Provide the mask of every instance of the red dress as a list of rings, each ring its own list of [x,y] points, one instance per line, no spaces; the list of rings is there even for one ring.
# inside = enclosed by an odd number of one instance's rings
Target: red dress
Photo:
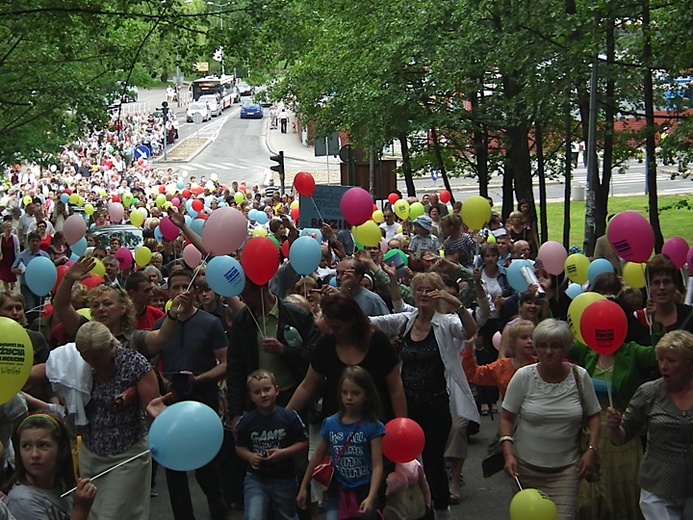
[[[0,280],[10,283],[14,283],[17,279],[15,274],[10,270],[15,259],[15,251],[14,238],[13,236],[5,237],[3,233],[0,248],[2,252],[2,260],[0,260]]]

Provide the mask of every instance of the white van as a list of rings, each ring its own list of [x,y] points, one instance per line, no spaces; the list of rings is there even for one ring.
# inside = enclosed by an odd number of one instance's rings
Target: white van
[[[206,103],[212,116],[217,116],[221,115],[222,111],[222,107],[218,100],[216,95],[212,94],[206,94],[208,95],[203,95],[198,98],[197,102],[202,103]]]

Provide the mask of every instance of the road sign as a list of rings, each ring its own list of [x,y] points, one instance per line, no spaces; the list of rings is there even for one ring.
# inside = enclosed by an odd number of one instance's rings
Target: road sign
[[[148,160],[151,156],[151,152],[150,148],[145,145],[140,145],[135,148],[134,153],[134,157],[136,161],[140,159]]]
[[[334,132],[325,138],[316,139],[314,145],[314,152],[316,157],[322,156],[331,155],[335,156],[339,154],[339,136],[338,132]]]
[[[207,62],[197,62],[194,66],[195,70],[199,71],[200,72],[205,72],[209,71],[209,63]]]
[[[201,113],[197,112],[195,112],[192,117],[195,124],[201,124],[203,120],[203,117]]]

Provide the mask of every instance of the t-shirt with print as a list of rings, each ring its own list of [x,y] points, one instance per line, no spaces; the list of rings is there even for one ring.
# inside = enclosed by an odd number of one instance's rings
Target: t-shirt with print
[[[306,428],[302,420],[295,411],[277,407],[274,413],[266,416],[255,409],[241,418],[236,425],[236,446],[244,447],[255,453],[267,454],[268,450],[286,448],[298,442],[303,442],[308,440]],[[248,465],[246,470],[267,478],[278,479],[284,479],[295,478],[294,459],[290,458],[272,463],[261,463],[259,469],[255,470]]]
[[[61,499],[60,493],[54,490],[45,490],[33,486],[17,484],[9,492],[7,498],[7,505],[9,510],[16,520],[69,520],[71,515],[73,499],[71,494]]]
[[[349,490],[370,484],[373,469],[372,460],[371,441],[376,438],[385,435],[385,429],[382,422],[365,421],[359,426],[360,421],[350,424],[346,424],[341,421],[337,413],[325,419],[321,428],[321,435],[330,445],[329,453],[333,461],[336,459],[349,437],[353,433],[350,443],[336,462],[334,475],[343,489]]]

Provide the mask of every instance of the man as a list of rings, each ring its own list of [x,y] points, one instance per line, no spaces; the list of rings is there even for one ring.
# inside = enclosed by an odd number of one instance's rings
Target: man
[[[501,228],[491,231],[496,240],[499,250],[499,256],[498,263],[499,267],[506,268],[508,267],[512,259],[512,242],[505,228]]]
[[[38,232],[34,231],[27,234],[28,247],[17,256],[14,261],[11,268],[12,272],[16,275],[20,275],[20,285],[21,293],[25,301],[25,308],[27,312],[35,309],[40,303],[40,297],[32,292],[29,288],[23,275],[30,261],[37,257],[43,257],[50,258],[48,254],[40,249],[41,238]]]
[[[529,242],[523,240],[515,241],[513,248],[513,258],[518,259],[530,259],[530,247]]]
[[[118,260],[112,255],[108,255],[103,259],[103,263],[105,268],[106,273],[104,277],[105,283],[113,287],[123,287],[123,283],[119,275],[120,273],[120,268]]]
[[[149,305],[153,290],[152,283],[148,277],[142,271],[138,271],[131,274],[128,278],[125,284],[125,289],[135,308],[136,316],[136,330],[151,330],[156,321],[166,316],[161,310]]]
[[[28,247],[28,241],[29,227],[36,224],[35,213],[35,205],[31,203],[25,206],[25,213],[19,219],[19,224],[17,229],[18,233],[18,237],[21,245],[24,248]]]
[[[441,218],[448,214],[448,210],[447,205],[443,204],[439,202],[439,198],[437,193],[432,193],[429,197],[429,203],[424,206],[426,214],[430,214],[430,209],[433,207],[438,208],[439,212],[439,217]]]
[[[389,310],[383,299],[377,294],[362,287],[361,282],[368,268],[366,264],[352,257],[347,257],[340,261],[337,267],[337,283],[339,290],[352,297],[367,316],[376,316],[390,314]]]
[[[226,333],[228,331],[228,325],[226,319],[226,315],[227,305],[223,303],[222,298],[211,289],[204,275],[198,275],[195,280],[194,284],[195,290],[195,295],[199,304],[198,307],[219,319]]]
[[[381,229],[385,230],[385,239],[388,241],[394,239],[398,232],[401,227],[401,225],[395,221],[395,216],[392,210],[389,207],[383,210],[384,220],[379,226]]]
[[[285,108],[282,108],[282,109],[279,115],[280,127],[280,129],[281,133],[286,134],[287,132],[287,127],[289,118],[289,114],[287,113]]]
[[[164,365],[163,374],[167,375],[169,380],[168,386],[174,393],[175,401],[193,400],[204,403],[218,413],[219,409],[219,399],[217,382],[223,378],[226,372],[227,339],[223,329],[217,318],[202,310],[196,308],[189,302],[171,308],[169,316],[176,320],[174,335],[164,346],[162,351]],[[226,505],[223,498],[217,473],[216,460],[196,470],[196,479],[206,496],[212,520],[226,520]],[[166,469],[168,488],[174,520],[188,520],[194,518],[187,473]],[[168,281],[169,294],[171,299],[185,292],[192,280],[192,273],[184,269],[171,272]],[[165,320],[161,319],[154,325],[153,330],[158,330]]]

